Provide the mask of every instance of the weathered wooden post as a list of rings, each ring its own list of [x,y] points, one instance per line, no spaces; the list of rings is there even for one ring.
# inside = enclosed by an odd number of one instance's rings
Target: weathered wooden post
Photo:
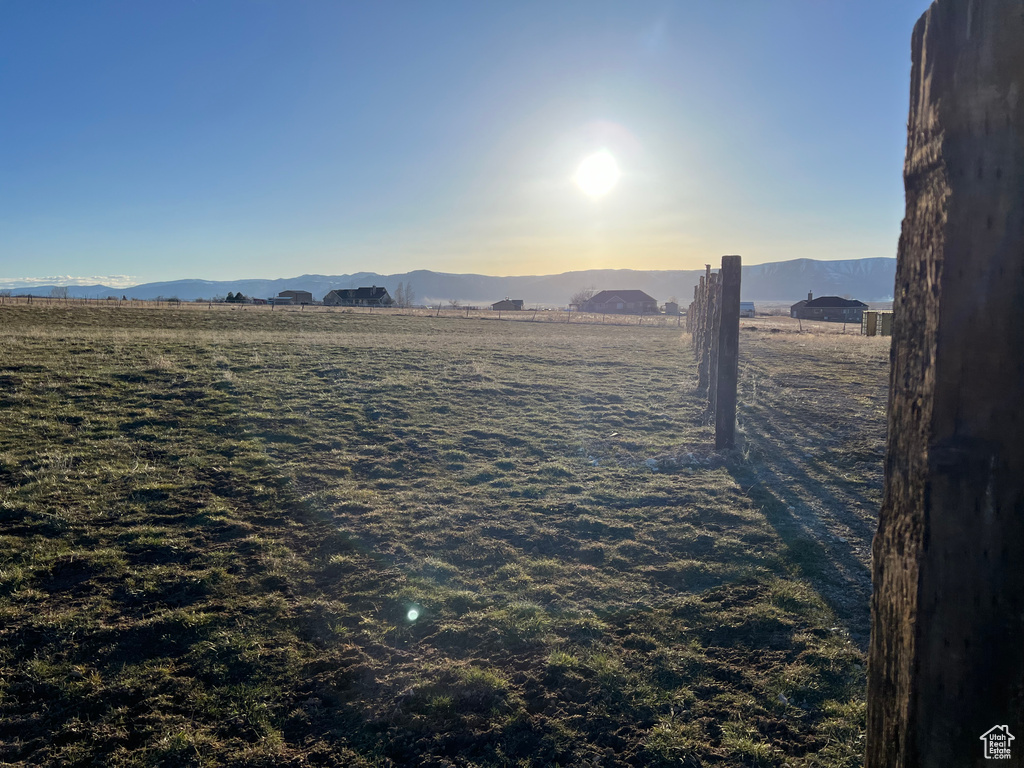
[[[937,0],[918,22],[913,33],[910,111],[905,169],[906,211],[900,239],[895,291],[888,440],[882,510],[873,548],[874,584],[868,690],[866,767],[989,766],[990,750],[998,751],[1002,766],[1024,764],[1024,404],[1024,322],[1019,318],[1024,276],[1024,0]]]
[[[708,389],[708,408],[707,413],[712,421],[717,408],[719,341],[719,335],[721,315],[721,275],[717,273],[712,275],[709,285],[708,332],[708,366],[709,370]]]
[[[711,379],[713,374],[712,361],[712,344],[714,301],[715,293],[712,281],[718,277],[712,274],[710,265],[706,265],[706,272],[702,284],[702,303],[700,316],[699,337],[700,350],[699,354],[698,387],[701,393],[706,396],[710,393]]]
[[[693,345],[695,354],[697,357],[699,367],[700,352],[701,320],[703,316],[703,300],[705,292],[705,277],[700,275],[698,284],[695,288],[695,300],[693,330]]]
[[[697,297],[693,299],[693,353],[697,361],[697,377],[699,380],[700,368],[700,319],[703,315],[703,292],[705,292],[705,282],[701,273],[695,289]]]
[[[693,339],[694,327],[693,319],[696,311],[699,287],[695,284],[694,289],[694,296],[693,301],[689,306],[687,312],[687,320],[686,329],[691,335],[691,343]]]
[[[716,450],[732,449],[735,444],[736,407],[737,399],[739,323],[740,305],[741,257],[737,255],[723,256],[720,274],[721,294],[719,315],[718,364],[716,405],[715,414]]]

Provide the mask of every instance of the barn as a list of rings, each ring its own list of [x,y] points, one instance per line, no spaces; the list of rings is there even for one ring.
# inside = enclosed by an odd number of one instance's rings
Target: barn
[[[524,306],[524,300],[520,299],[512,300],[507,297],[503,300],[495,303],[491,305],[493,311],[502,311],[506,310],[513,311],[522,311]]]
[[[286,290],[279,292],[276,303],[286,303],[280,299],[290,299],[290,303],[295,304],[312,304],[314,300],[311,292],[299,290]]]

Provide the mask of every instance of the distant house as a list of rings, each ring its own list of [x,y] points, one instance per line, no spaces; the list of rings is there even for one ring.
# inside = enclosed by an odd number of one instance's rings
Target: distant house
[[[523,311],[524,301],[520,299],[512,300],[507,297],[503,300],[492,304],[492,310],[497,311],[509,310],[512,311]]]
[[[292,297],[288,296],[280,296],[276,297],[268,298],[267,302],[272,305],[290,305],[294,303]]]
[[[809,301],[813,300],[813,293],[808,291],[808,298],[800,301],[791,306],[790,314],[791,318],[800,318],[803,316],[800,314]]]
[[[579,307],[580,311],[596,313],[651,314],[658,314],[658,305],[656,300],[640,290],[606,290],[598,293]]]
[[[324,298],[323,303],[329,306],[391,306],[393,301],[385,287],[370,286],[353,289],[336,289],[329,292]]]
[[[680,308],[678,302],[667,302],[664,306],[664,313],[667,315],[680,315]]]
[[[802,319],[836,322],[861,322],[864,310],[869,306],[865,303],[857,300],[847,299],[835,296],[826,296],[815,299],[809,291],[807,300],[803,300],[791,306],[791,317]]]
[[[740,317],[745,317],[752,318],[756,315],[754,302],[741,302],[740,303],[740,312],[739,310]]]
[[[286,290],[279,293],[277,299],[290,298],[292,304],[313,304],[313,297],[311,292],[298,290]],[[276,301],[275,303],[284,303],[282,302]]]

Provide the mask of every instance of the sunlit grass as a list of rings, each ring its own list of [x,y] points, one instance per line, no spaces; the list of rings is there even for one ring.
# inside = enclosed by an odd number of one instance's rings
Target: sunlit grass
[[[826,486],[839,498],[860,503],[879,483],[852,477],[876,455],[876,433],[836,430],[860,417],[879,424],[883,347],[840,337],[820,342],[753,332],[745,339],[741,418],[746,442],[736,455],[715,455],[694,386],[688,341],[677,329],[335,313],[190,311],[3,306],[0,316],[0,759],[8,764],[273,765],[332,759],[354,766],[456,762],[479,765],[693,765],[708,764],[858,765],[863,718],[863,654],[851,638],[865,626],[840,603],[841,576],[857,562],[861,520],[833,508],[816,520],[798,508]],[[818,370],[821,359],[842,367],[843,407],[834,408],[835,376]],[[814,427],[815,413],[828,404],[829,429]],[[791,456],[763,434],[792,443]]]

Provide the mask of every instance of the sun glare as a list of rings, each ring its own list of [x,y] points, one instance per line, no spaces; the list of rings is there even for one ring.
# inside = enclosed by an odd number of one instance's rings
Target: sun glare
[[[595,198],[603,196],[612,190],[619,180],[621,173],[614,157],[604,149],[583,159],[572,179],[582,191],[589,196]]]

